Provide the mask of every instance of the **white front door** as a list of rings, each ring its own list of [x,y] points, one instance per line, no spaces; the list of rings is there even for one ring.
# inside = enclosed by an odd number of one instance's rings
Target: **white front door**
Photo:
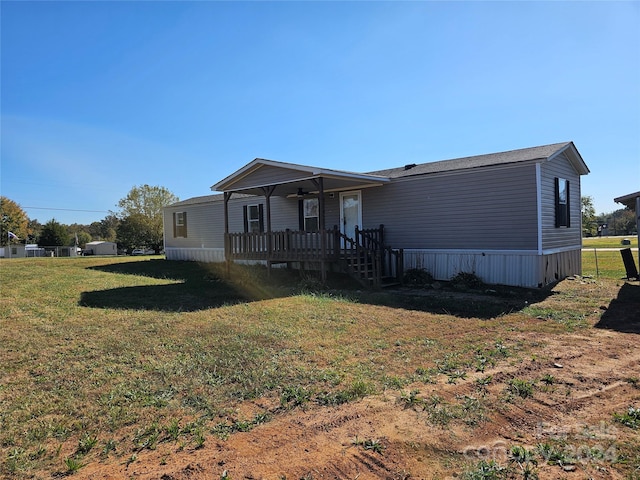
[[[361,191],[353,191],[349,192],[340,192],[340,229],[343,234],[350,238],[355,239],[355,226],[362,228]]]

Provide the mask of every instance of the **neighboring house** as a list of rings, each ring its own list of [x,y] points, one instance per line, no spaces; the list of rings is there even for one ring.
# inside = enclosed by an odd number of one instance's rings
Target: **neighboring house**
[[[11,244],[4,247],[0,247],[0,258],[23,258],[26,256],[25,251],[25,244]]]
[[[18,258],[29,257],[55,257],[68,257],[77,255],[76,247],[65,246],[45,247],[41,247],[36,244],[16,244],[0,249],[0,257]]]
[[[84,255],[117,255],[117,244],[113,242],[103,241],[94,241],[86,243],[84,250]]]
[[[211,187],[223,194],[193,198],[170,205],[163,210],[166,259],[212,262],[235,261],[263,262],[269,266],[280,263],[306,268],[343,269],[378,284],[384,275],[399,276],[408,268],[425,268],[437,279],[446,280],[460,272],[473,273],[487,283],[531,287],[541,287],[570,275],[581,273],[581,205],[580,176],[590,172],[572,141],[556,144],[485,155],[414,165],[367,173],[355,173],[261,159],[256,159]]]

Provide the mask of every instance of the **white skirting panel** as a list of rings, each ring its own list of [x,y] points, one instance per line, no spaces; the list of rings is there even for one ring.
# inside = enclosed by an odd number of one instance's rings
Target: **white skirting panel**
[[[189,248],[169,247],[165,249],[165,255],[167,260],[196,261],[210,263],[219,263],[225,261],[224,254],[224,248]]]
[[[582,271],[582,254],[581,249],[547,254],[540,257],[540,269],[541,281],[544,285],[558,281],[569,276],[577,275],[581,275]]]
[[[165,255],[167,260],[189,261],[194,261],[206,263],[222,263],[225,261],[224,248],[188,248],[170,247],[165,249]],[[254,260],[236,260],[235,263],[249,265],[266,264],[266,261]]]
[[[460,272],[473,273],[487,284],[505,285],[537,288],[549,284],[571,275],[579,274],[581,270],[581,251],[577,250],[547,254],[540,256],[534,251],[496,251],[474,252],[450,250],[436,250],[404,249],[404,265],[405,271],[412,268],[419,268],[428,271],[436,280],[448,280]]]

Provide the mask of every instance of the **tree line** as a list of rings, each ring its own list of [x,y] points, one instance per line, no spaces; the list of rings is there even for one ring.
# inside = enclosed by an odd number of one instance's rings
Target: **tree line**
[[[164,187],[144,185],[133,187],[126,196],[117,203],[118,210],[109,212],[102,220],[86,225],[76,223],[68,225],[61,224],[53,218],[43,225],[36,219],[30,219],[18,203],[4,196],[0,197],[0,246],[15,242],[37,244],[41,246],[77,246],[83,249],[90,241],[103,241],[116,242],[119,250],[129,253],[135,248],[145,247],[159,253],[163,247],[163,223],[162,208],[180,199]]]
[[[626,208],[618,209],[613,212],[596,215],[592,197],[588,196],[581,197],[582,225],[582,231],[583,237],[588,237],[597,236],[600,228],[606,225],[606,230],[610,236],[631,235],[637,232],[636,215],[632,209]]]

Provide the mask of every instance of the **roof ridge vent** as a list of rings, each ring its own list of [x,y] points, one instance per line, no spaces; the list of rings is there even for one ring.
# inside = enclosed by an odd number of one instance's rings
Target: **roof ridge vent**
[[[404,171],[409,170],[417,166],[414,162],[413,164],[406,164],[404,167]]]

